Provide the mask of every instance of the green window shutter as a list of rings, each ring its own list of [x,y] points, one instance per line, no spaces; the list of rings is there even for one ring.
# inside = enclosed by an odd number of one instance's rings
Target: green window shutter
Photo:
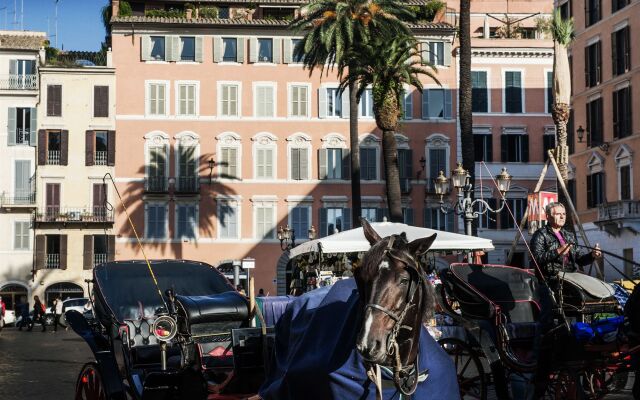
[[[203,37],[199,36],[198,36],[196,37],[195,38],[195,61],[198,62],[203,62]]]
[[[33,147],[37,146],[37,108],[30,108],[30,132],[29,145]]]
[[[327,179],[328,169],[328,149],[320,149],[318,150],[319,154],[318,158],[319,168],[319,176],[318,178],[322,180]]]
[[[17,138],[16,129],[16,116],[17,110],[13,107],[8,107],[8,129],[7,133],[8,139],[8,146],[12,146],[16,145],[16,136]]]
[[[321,118],[326,118],[327,116],[327,89],[325,88],[319,88],[318,91],[318,117]]]
[[[214,36],[213,41],[213,62],[217,63],[221,62],[223,58],[222,49],[223,49],[222,42],[222,37],[218,36]]]

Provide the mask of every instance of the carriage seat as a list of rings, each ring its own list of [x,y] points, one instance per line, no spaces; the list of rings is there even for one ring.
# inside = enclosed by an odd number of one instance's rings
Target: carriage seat
[[[237,292],[233,291],[229,291],[220,294],[203,296],[176,296],[178,307],[182,309],[190,325],[227,321],[238,321],[247,320],[249,316],[248,299]]]
[[[582,273],[570,272],[563,273],[564,280],[569,281],[590,296],[597,299],[605,299],[613,297],[615,294],[615,289],[613,285],[588,275]]]

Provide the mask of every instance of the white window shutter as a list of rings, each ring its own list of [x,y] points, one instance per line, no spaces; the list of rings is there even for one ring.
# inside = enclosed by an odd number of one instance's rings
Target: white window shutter
[[[309,170],[308,166],[309,160],[308,162],[309,149],[305,148],[306,149],[300,149],[300,163],[299,178],[303,180],[309,179]]]
[[[341,96],[342,107],[341,114],[341,118],[349,118],[350,110],[350,103],[349,99],[350,95],[349,93],[349,89],[345,89]]]
[[[165,36],[165,61],[175,61],[174,56],[173,36]]]
[[[195,61],[198,62],[203,62],[203,37],[199,36],[198,36],[196,37],[195,38]]]
[[[30,146],[36,146],[37,142],[37,108],[30,108]]]
[[[421,55],[422,63],[424,64],[428,64],[430,59],[430,51],[429,42],[427,41],[422,41],[420,42],[421,46]]]
[[[239,63],[244,63],[245,57],[245,38],[243,37],[238,37],[237,40],[237,60],[235,60]],[[257,38],[256,40],[256,49],[257,47]],[[256,54],[256,60],[257,58],[257,52]]]
[[[147,61],[151,60],[150,51],[151,45],[151,41],[150,36],[146,35],[142,36],[141,37],[141,58],[143,61]]]
[[[318,117],[321,118],[326,118],[327,116],[327,89],[325,88],[319,88],[318,91]]]
[[[17,112],[15,107],[8,107],[8,133],[7,131],[8,138],[8,145],[11,146],[16,145],[16,116]]]
[[[253,37],[251,39],[250,37],[249,56],[249,62],[252,63],[257,63],[258,61],[258,42],[257,38]]]
[[[180,53],[181,41],[179,36],[171,36],[172,58],[168,60],[171,61],[180,61],[181,55]]]
[[[288,64],[292,63],[292,40],[289,38],[284,38],[283,41],[283,50],[284,48],[283,55],[283,62],[284,64]]]
[[[450,66],[451,64],[451,60],[452,56],[451,51],[452,53],[452,46],[450,42],[445,42],[444,45],[444,61],[443,65],[446,66]]]
[[[222,54],[223,49],[222,42],[222,38],[219,36],[214,36],[213,41],[213,61],[217,63],[221,62],[222,61],[223,53]]]
[[[278,64],[282,63],[282,54],[281,47],[282,39],[278,38],[273,38],[273,63]],[[289,39],[284,39],[287,40]]]
[[[265,173],[266,177],[271,178],[273,178],[273,161],[274,163],[273,156],[273,150],[271,149],[266,149],[265,152]]]

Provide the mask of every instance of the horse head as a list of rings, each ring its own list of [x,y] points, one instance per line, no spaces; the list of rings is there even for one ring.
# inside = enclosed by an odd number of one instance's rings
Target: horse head
[[[432,286],[426,282],[423,269],[417,259],[428,250],[436,238],[436,234],[409,242],[404,233],[383,238],[364,220],[362,220],[364,233],[371,246],[370,250],[364,255],[362,264],[354,273],[364,310],[363,322],[357,338],[357,349],[367,362],[392,367],[405,367],[413,364],[417,356],[419,337],[422,323],[434,310],[434,296]]]

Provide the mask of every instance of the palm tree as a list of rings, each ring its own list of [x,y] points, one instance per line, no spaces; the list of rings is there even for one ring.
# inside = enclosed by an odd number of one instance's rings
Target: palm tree
[[[289,25],[294,31],[305,32],[303,40],[299,42],[294,50],[295,56],[301,58],[305,68],[310,69],[310,76],[317,67],[322,73],[336,67],[338,76],[341,80],[349,67],[345,60],[345,55],[353,48],[355,44],[368,41],[370,36],[382,35],[392,37],[399,33],[409,34],[409,30],[403,21],[411,21],[414,15],[408,6],[401,1],[393,0],[314,0],[302,10],[301,16]],[[349,92],[350,107],[349,112],[350,123],[349,128],[351,165],[352,207],[352,227],[360,226],[361,206],[359,146],[358,135],[358,100],[354,83]]]
[[[567,49],[573,38],[574,34],[574,24],[572,18],[563,20],[558,9],[555,9],[550,26],[550,32],[554,41],[553,87],[553,99],[552,116],[556,129],[556,133],[558,142],[555,151],[555,156],[560,172],[561,178],[566,182],[568,178],[568,157],[567,134],[567,123],[569,118],[571,89],[571,77]]]
[[[459,43],[459,63],[460,67],[459,88],[459,112],[461,135],[461,149],[463,166],[471,176],[471,182],[474,182],[475,164],[474,141],[472,127],[472,94],[471,71],[471,48],[470,25],[470,0],[460,0]]]
[[[402,101],[405,84],[410,85],[422,91],[423,87],[420,76],[425,75],[439,84],[434,74],[436,69],[431,65],[424,66],[417,47],[417,41],[410,35],[397,35],[392,38],[380,36],[372,37],[370,41],[356,45],[353,50],[347,54],[347,62],[351,67],[348,74],[341,80],[341,88],[352,87],[357,87],[357,98],[361,96],[370,84],[372,88],[373,100],[373,109],[377,127],[383,132],[382,149],[387,183],[386,187],[388,206],[391,220],[395,222],[402,222],[401,196],[397,147],[395,135],[398,129],[398,124],[402,111]]]

